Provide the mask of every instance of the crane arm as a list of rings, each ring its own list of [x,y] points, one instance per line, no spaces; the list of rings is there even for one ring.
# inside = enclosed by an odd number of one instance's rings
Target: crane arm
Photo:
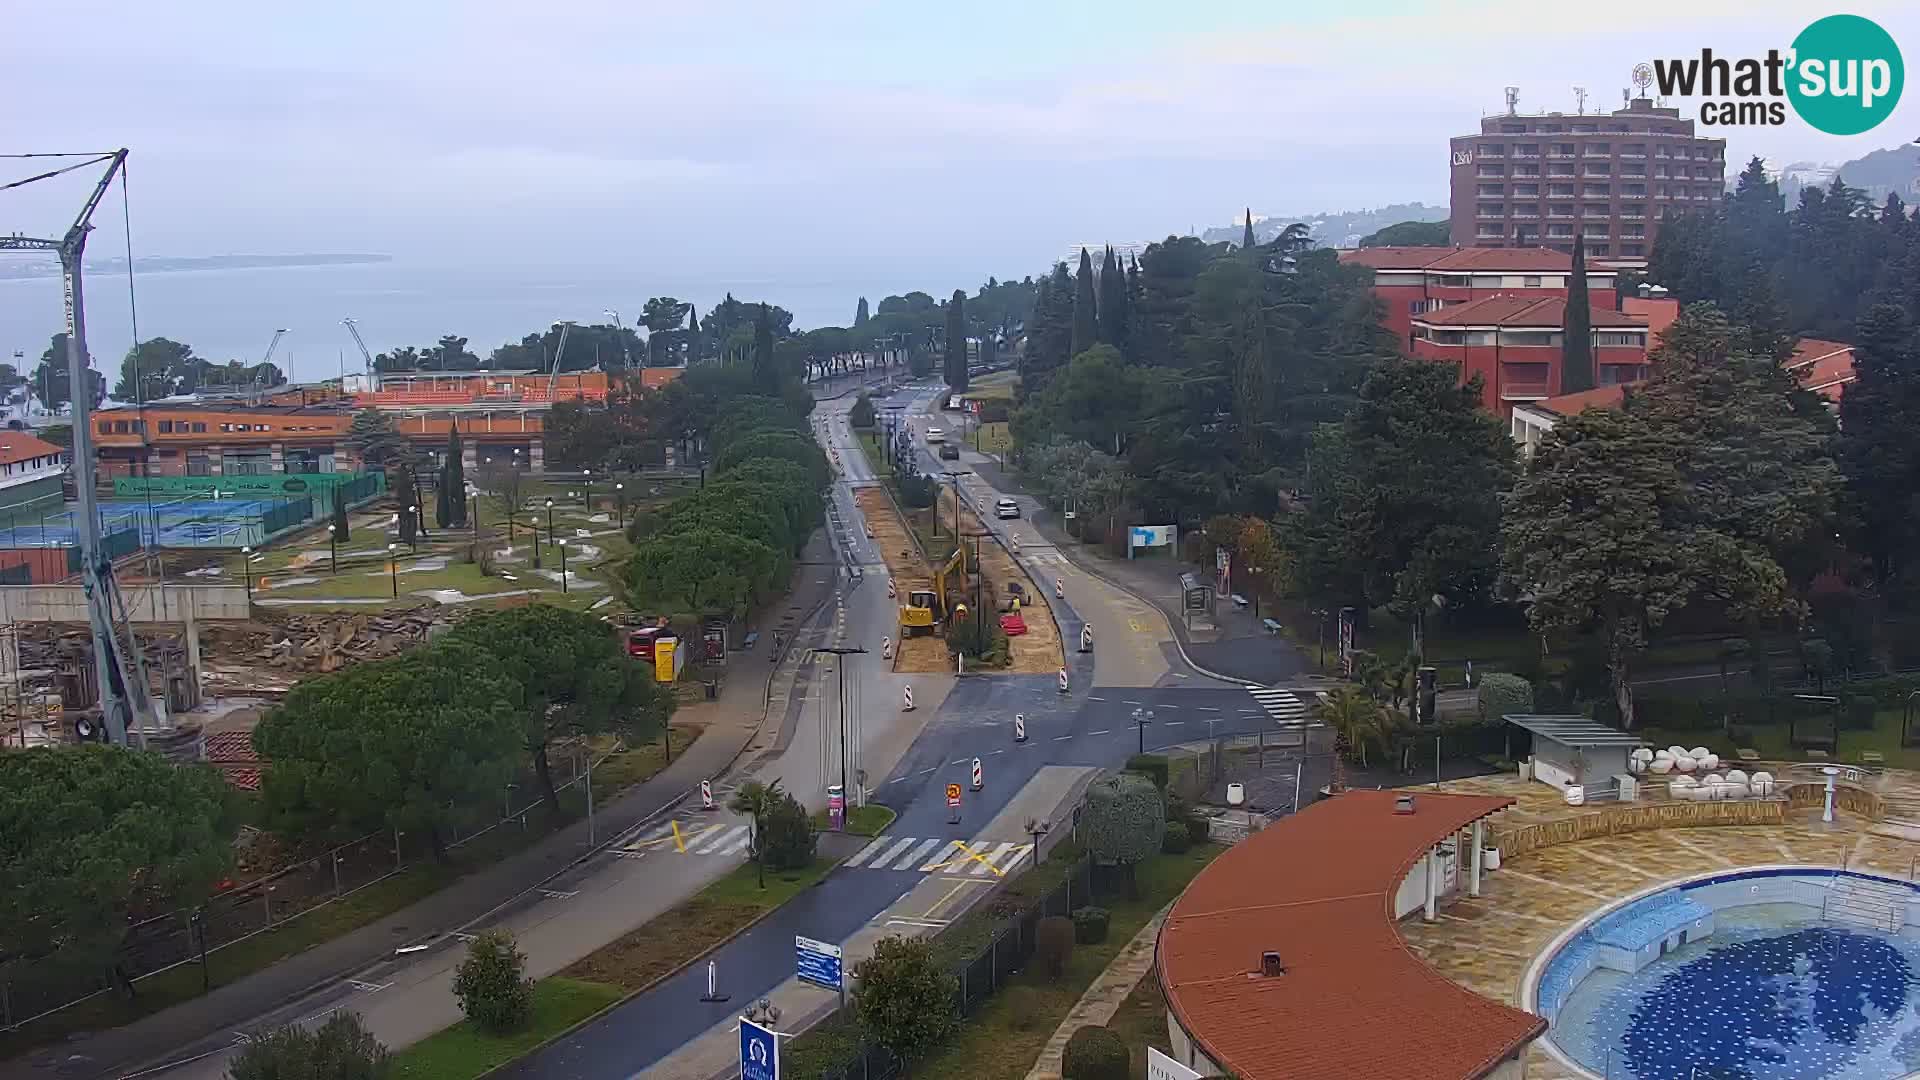
[[[342,323],[346,326],[366,361],[367,372],[370,376],[375,374],[375,364],[374,359],[357,330],[357,326],[352,319],[343,319]]]

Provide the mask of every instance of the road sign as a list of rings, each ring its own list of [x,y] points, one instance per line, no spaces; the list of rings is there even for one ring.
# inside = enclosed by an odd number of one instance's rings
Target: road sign
[[[983,767],[980,758],[973,758],[971,764],[971,786],[974,791],[979,791],[983,789]]]
[[[949,783],[946,789],[947,800],[949,807],[959,807],[961,798],[961,786],[958,784]]]
[[[778,1034],[742,1016],[740,1023],[740,1064],[742,1080],[780,1080]]]
[[[1148,1050],[1148,1080],[1199,1080],[1201,1074],[1150,1046]]]
[[[796,935],[797,977],[801,980],[835,990],[842,989],[842,948],[837,945]]]

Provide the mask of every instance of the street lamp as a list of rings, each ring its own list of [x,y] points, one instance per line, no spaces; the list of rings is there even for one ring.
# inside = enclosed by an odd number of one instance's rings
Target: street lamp
[[[562,538],[556,542],[559,549],[561,582],[563,594],[569,591],[568,586],[566,556],[566,539]]]
[[[397,543],[391,541],[387,546],[389,554],[389,566],[392,597],[397,599]]]
[[[480,524],[478,520],[477,505],[477,487],[469,481],[465,486],[464,494],[468,504],[468,512],[470,527],[473,533],[477,536]]]
[[[1153,722],[1155,714],[1151,709],[1144,710],[1136,707],[1132,712],[1131,716],[1138,733],[1138,753],[1144,754],[1144,734],[1146,726]]]
[[[1322,607],[1313,610],[1312,614],[1316,616],[1317,635],[1318,669],[1321,673],[1325,673],[1325,639],[1328,611]]]
[[[1251,586],[1252,597],[1251,598],[1253,619],[1260,619],[1260,604],[1258,576],[1261,572],[1261,567],[1250,565],[1247,569]]]
[[[406,508],[412,527],[408,532],[410,551],[417,553],[417,538],[421,524],[419,514],[419,508],[417,504],[411,504]]]
[[[583,477],[582,507],[590,512],[591,508],[591,470],[582,468]]]
[[[251,582],[250,559],[252,551],[251,546],[243,546],[241,550],[242,556],[243,580],[245,584],[247,604],[251,605]]]
[[[624,502],[624,482],[615,482],[618,525],[623,530],[625,525],[624,518],[625,509]]]
[[[338,531],[337,524],[329,523],[327,527],[330,547],[330,573],[337,574],[337,553]]]

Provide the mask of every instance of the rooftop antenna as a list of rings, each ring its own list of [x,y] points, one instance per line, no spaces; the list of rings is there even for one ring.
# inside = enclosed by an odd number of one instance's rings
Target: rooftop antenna
[[[111,557],[103,551],[96,497],[93,428],[88,415],[93,407],[91,360],[86,342],[83,264],[91,218],[116,175],[122,173],[129,151],[124,147],[107,153],[71,155],[6,155],[10,157],[83,157],[87,160],[1,186],[0,191],[101,163],[107,166],[71,226],[61,239],[38,239],[15,234],[0,236],[0,251],[53,251],[61,261],[66,325],[74,484],[79,505],[75,536],[83,578],[101,711],[109,742],[126,746],[130,735],[157,729],[156,713],[148,684],[143,654],[129,626],[126,643],[121,640],[116,623],[115,608],[125,613],[125,600],[118,595]]]
[[[1516,86],[1507,86],[1504,92],[1508,115],[1515,115],[1517,111],[1517,105],[1519,93],[1519,88]]]
[[[1579,115],[1584,115],[1585,109],[1585,105],[1588,95],[1588,90],[1582,86],[1574,86],[1573,91],[1577,104],[1577,111]]]
[[[1644,98],[1647,90],[1654,80],[1654,73],[1651,65],[1644,62],[1635,65],[1632,71],[1632,81],[1640,90],[1640,96]]]

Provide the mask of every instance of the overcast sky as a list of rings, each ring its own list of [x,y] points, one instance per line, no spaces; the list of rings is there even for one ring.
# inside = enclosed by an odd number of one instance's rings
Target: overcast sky
[[[1268,215],[1446,198],[1447,136],[1468,132],[1517,84],[1523,108],[1572,110],[1576,82],[1601,106],[1616,107],[1633,62],[1711,47],[1734,56],[1785,46],[1813,15],[1804,4],[1719,0],[1674,4],[1186,2],[805,3],[353,0],[307,5],[0,0],[7,54],[0,66],[0,150],[130,148],[136,247],[146,254],[343,251],[549,264],[671,263],[699,271],[782,268],[914,255],[941,264],[1040,268],[1070,242],[1143,239],[1224,222],[1245,203]],[[1892,122],[1863,137],[1824,138],[1796,120],[1784,129],[1731,129],[1729,157],[1842,160],[1920,135],[1920,92],[1909,92]],[[45,185],[46,193],[0,192],[0,229],[54,232],[72,213],[76,190]],[[1920,5],[1867,2],[1849,9],[1875,18],[1920,58]]]

